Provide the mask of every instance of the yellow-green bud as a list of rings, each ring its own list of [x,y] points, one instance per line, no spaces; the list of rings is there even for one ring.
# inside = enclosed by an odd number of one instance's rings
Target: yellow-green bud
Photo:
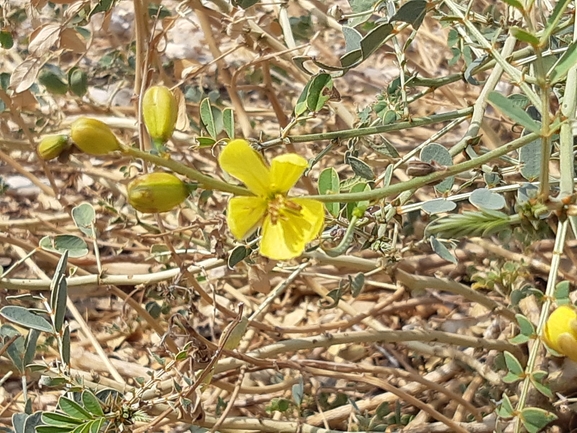
[[[92,155],[104,155],[116,150],[120,150],[120,146],[118,140],[108,125],[96,119],[81,117],[72,123],[70,135],[72,140],[79,149],[85,153]]]
[[[137,178],[129,183],[127,188],[128,194],[128,201],[135,209],[143,213],[153,213],[166,212],[172,209],[181,203],[189,196],[188,186],[177,177],[168,173],[158,172],[144,175]]]
[[[162,86],[154,86],[147,89],[142,100],[142,109],[144,121],[150,136],[153,141],[157,143],[163,144],[170,139],[174,131],[178,115],[178,106],[176,98],[169,88]]]
[[[38,145],[37,150],[39,156],[44,160],[50,160],[58,157],[62,152],[70,147],[70,144],[66,135],[52,135],[43,137]]]

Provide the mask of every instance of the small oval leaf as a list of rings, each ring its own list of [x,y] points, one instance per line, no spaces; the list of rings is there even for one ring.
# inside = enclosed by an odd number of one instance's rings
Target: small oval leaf
[[[499,210],[503,208],[506,204],[505,200],[502,196],[491,191],[485,188],[481,188],[474,191],[469,198],[470,203],[479,209],[494,210]]]
[[[430,215],[447,212],[454,210],[457,206],[455,202],[440,198],[442,199],[437,199],[428,201],[424,203],[421,207],[422,210]]]
[[[453,165],[452,157],[447,149],[441,145],[436,143],[431,143],[422,149],[420,155],[421,161],[428,163],[435,162],[442,166],[449,166]],[[449,192],[453,185],[455,177],[451,176],[434,186],[436,191],[443,193]]]
[[[430,237],[430,243],[432,248],[435,253],[445,260],[455,264],[457,264],[457,260],[454,256],[445,245],[438,240],[434,237]]]

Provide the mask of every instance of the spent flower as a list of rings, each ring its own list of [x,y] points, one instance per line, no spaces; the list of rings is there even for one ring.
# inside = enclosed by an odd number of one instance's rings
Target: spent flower
[[[277,260],[287,260],[301,255],[307,243],[313,240],[321,231],[324,221],[324,205],[316,200],[304,198],[291,198],[286,195],[307,168],[307,160],[296,154],[287,154],[278,156],[273,159],[270,168],[265,164],[259,154],[251,148],[246,140],[239,139],[229,142],[220,155],[219,162],[222,169],[243,182],[255,196],[237,196],[230,199],[227,209],[227,221],[231,232],[238,240],[246,238],[262,225],[262,239],[260,245],[260,253],[264,256]]]

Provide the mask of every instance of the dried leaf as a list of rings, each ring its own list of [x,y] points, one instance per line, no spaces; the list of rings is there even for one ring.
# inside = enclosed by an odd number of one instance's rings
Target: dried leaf
[[[29,58],[16,67],[10,78],[10,88],[14,90],[15,93],[20,93],[30,88],[35,81],[42,66],[40,59],[34,58]]]
[[[80,1],[68,7],[64,13],[65,18],[73,18],[77,16],[80,12],[83,9],[87,6],[85,2],[81,1]],[[72,1],[69,2],[72,3]]]
[[[37,108],[38,101],[29,89],[25,91],[20,93],[16,93],[11,96],[13,107],[19,110],[33,110]]]
[[[60,43],[60,48],[69,50],[75,53],[84,53],[86,50],[86,43],[84,39],[78,33],[75,29],[71,28],[66,28],[61,32]]]
[[[180,131],[187,131],[189,128],[189,122],[186,111],[186,101],[184,95],[180,89],[174,88],[172,91],[176,99],[178,108],[178,115],[176,124],[175,128]]]
[[[33,55],[39,57],[48,52],[58,41],[61,32],[61,28],[59,24],[48,24],[35,30],[30,37],[29,52]]]

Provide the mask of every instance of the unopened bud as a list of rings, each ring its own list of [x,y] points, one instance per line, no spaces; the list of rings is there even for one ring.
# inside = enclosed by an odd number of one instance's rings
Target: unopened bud
[[[189,196],[189,191],[185,183],[175,176],[169,173],[157,172],[159,173],[152,173],[141,176],[130,182],[127,187],[129,203],[137,210],[143,213],[157,213],[169,211],[184,201]]]
[[[108,125],[98,120],[90,118],[82,117],[72,123],[70,135],[75,145],[83,152],[92,155],[104,155],[116,150],[120,150],[120,146],[117,138]]]
[[[58,157],[61,153],[69,148],[70,144],[66,135],[52,135],[43,137],[38,145],[37,150],[39,156],[44,160],[50,160]]]
[[[156,144],[164,144],[170,139],[174,131],[178,115],[178,106],[176,98],[170,89],[164,86],[154,86],[147,89],[142,100],[142,109],[144,121],[151,138]]]

